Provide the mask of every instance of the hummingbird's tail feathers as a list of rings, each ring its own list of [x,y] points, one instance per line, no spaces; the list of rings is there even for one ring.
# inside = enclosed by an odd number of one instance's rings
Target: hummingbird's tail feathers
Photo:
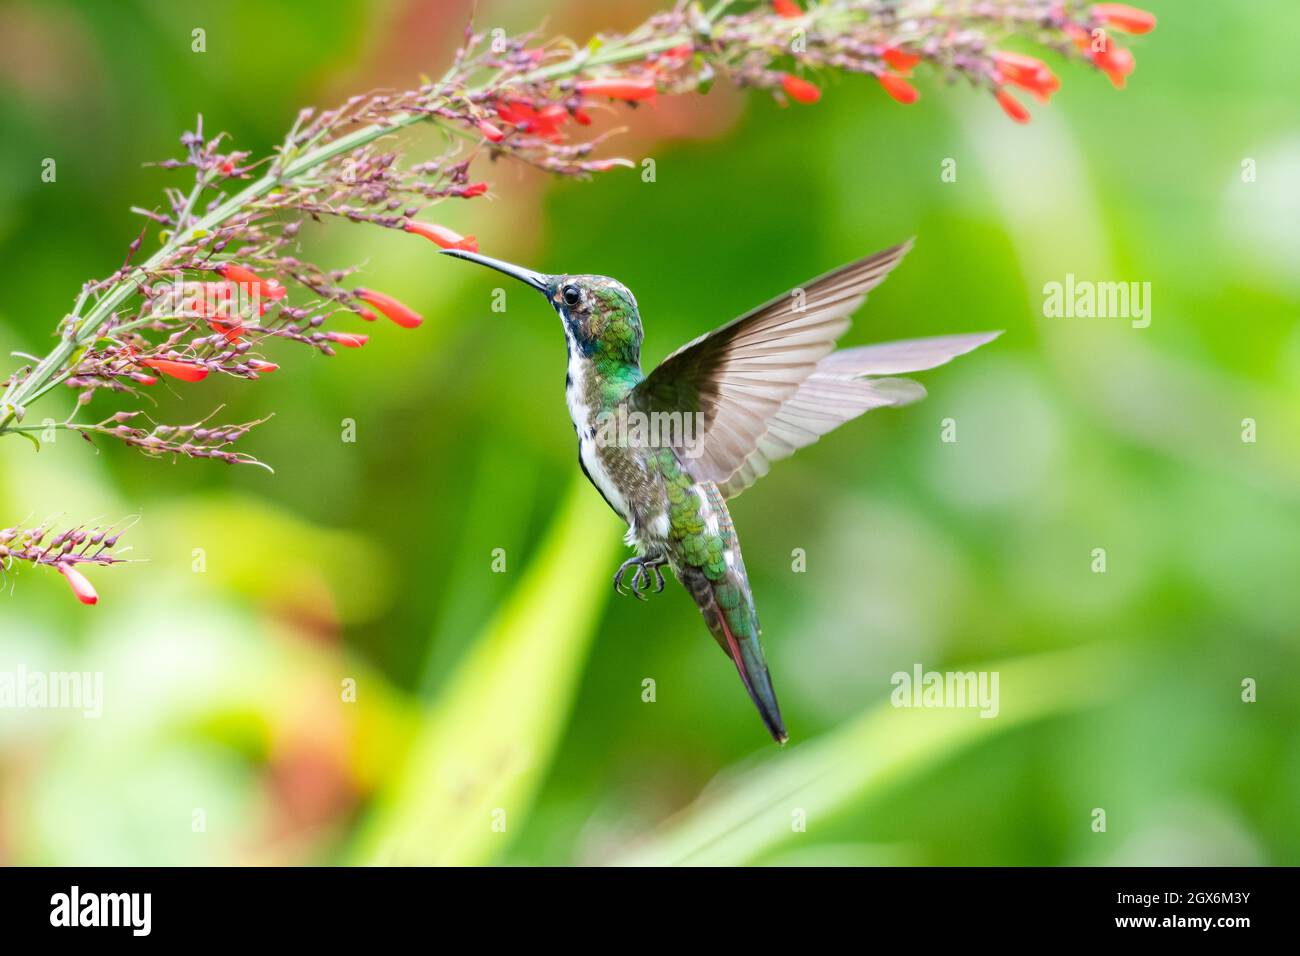
[[[916,339],[838,350],[819,360],[815,370],[768,420],[767,429],[750,455],[732,475],[717,485],[726,499],[735,497],[769,471],[772,463],[787,458],[842,424],[874,408],[907,405],[926,397],[924,386],[907,378],[869,378],[865,377],[927,370],[941,365],[996,338],[1002,332],[989,332]]]
[[[745,688],[772,738],[779,744],[785,744],[788,738],[761,645],[759,624],[749,588],[743,572],[731,569],[719,580],[710,580],[701,569],[688,565],[674,570],[678,578],[695,600],[714,639],[733,662]]]

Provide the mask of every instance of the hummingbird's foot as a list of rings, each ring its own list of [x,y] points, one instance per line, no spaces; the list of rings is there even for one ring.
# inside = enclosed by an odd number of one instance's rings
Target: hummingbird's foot
[[[621,564],[613,577],[614,587],[618,594],[631,594],[640,600],[646,600],[645,594],[649,593],[652,573],[656,584],[655,593],[663,592],[665,585],[661,567],[667,563],[667,556],[658,556],[639,556],[631,558]],[[626,589],[623,579],[627,571],[631,566],[636,569],[632,576],[630,589]]]

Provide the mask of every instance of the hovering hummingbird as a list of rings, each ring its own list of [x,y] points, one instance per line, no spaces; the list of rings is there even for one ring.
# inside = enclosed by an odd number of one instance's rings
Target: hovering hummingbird
[[[653,584],[656,592],[664,590],[662,567],[668,565],[699,607],[710,633],[733,662],[770,735],[780,744],[788,739],[760,642],[760,626],[737,537],[726,504],[783,458],[870,409],[908,404],[926,395],[918,382],[885,376],[932,369],[995,338],[1000,332],[942,336],[835,350],[836,340],[850,327],[849,317],[912,247],[910,240],[816,278],[677,349],[647,376],[639,367],[643,327],[634,294],[612,278],[595,275],[547,275],[465,250],[443,250],[445,254],[484,265],[524,282],[544,295],[559,315],[567,343],[566,403],[577,435],[580,468],[629,529],[624,541],[638,551],[614,572],[614,590],[644,599]],[[657,432],[658,441],[607,441],[609,422],[634,420],[631,413],[682,425]],[[654,428],[638,434],[656,438]]]

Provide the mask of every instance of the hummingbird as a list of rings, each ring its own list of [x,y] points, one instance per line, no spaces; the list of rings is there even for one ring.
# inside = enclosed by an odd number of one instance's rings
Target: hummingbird
[[[911,239],[817,277],[682,346],[646,375],[640,365],[643,328],[636,299],[625,285],[605,275],[545,274],[473,252],[449,248],[441,253],[480,264],[519,280],[542,294],[559,316],[567,347],[566,403],[578,441],[578,461],[584,474],[628,528],[624,543],[637,550],[613,575],[614,591],[643,599],[664,589],[663,566],[667,566],[696,603],[713,638],[732,661],[769,734],[782,745],[788,738],[761,644],[761,629],[738,538],[726,503],[768,472],[770,465],[870,409],[910,404],[926,395],[922,385],[895,375],[935,368],[996,338],[1001,332],[961,334],[835,349],[853,314],[912,247]],[[611,436],[610,422],[624,422],[623,434]],[[667,428],[643,427],[657,420]]]

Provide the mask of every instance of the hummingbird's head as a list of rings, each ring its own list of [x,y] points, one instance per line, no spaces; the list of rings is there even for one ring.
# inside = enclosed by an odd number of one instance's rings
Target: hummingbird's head
[[[629,362],[638,362],[642,331],[637,304],[630,290],[612,278],[595,275],[546,275],[476,253],[452,249],[442,253],[484,265],[513,277],[542,293],[561,318],[569,344],[586,356],[610,355]]]

